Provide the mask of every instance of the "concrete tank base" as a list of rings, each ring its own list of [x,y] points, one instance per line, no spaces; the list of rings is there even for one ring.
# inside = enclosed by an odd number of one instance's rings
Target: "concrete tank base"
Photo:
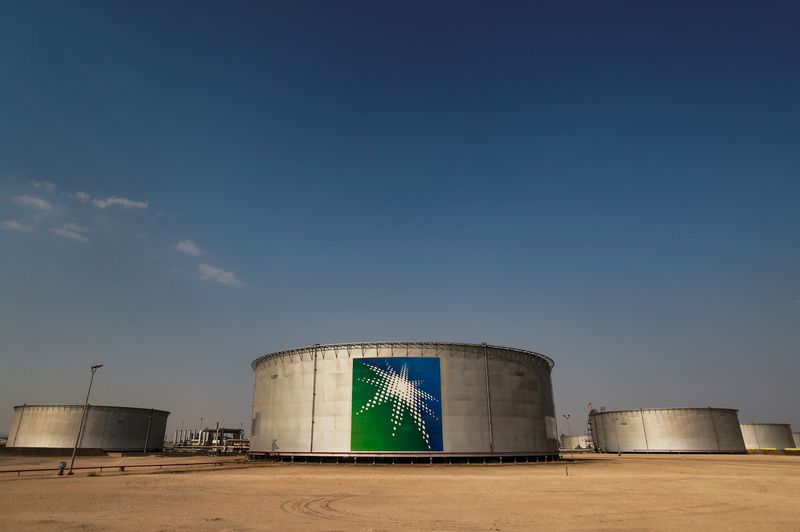
[[[594,451],[606,454],[616,454],[620,455],[625,454],[632,454],[651,455],[655,454],[662,455],[677,455],[681,454],[702,455],[741,455],[748,454],[748,451],[719,451],[715,450],[695,451],[669,450],[627,450],[623,451]],[[566,454],[571,451],[565,450]]]
[[[370,453],[294,453],[290,454],[274,453],[249,453],[252,460],[272,460],[278,462],[302,463],[385,464],[478,464],[501,463],[544,463],[560,461],[560,456],[556,454],[496,453],[489,454],[469,453],[462,454],[456,453],[449,454],[437,453],[386,453],[382,454]]]

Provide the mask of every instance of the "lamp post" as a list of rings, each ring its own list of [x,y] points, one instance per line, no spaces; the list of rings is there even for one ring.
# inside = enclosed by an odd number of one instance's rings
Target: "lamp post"
[[[68,475],[73,475],[73,468],[78,446],[80,442],[84,428],[84,426],[86,419],[90,394],[94,375],[97,369],[103,366],[103,364],[100,364],[91,366],[91,374],[89,386],[87,392],[84,408],[79,426],[79,430],[73,450],[69,468]]]
[[[568,442],[571,435],[572,437],[571,431],[570,424],[569,420],[571,416],[571,414],[564,414],[561,416],[566,419],[567,423],[568,433]],[[575,459],[574,458],[574,450],[571,445],[571,458]]]

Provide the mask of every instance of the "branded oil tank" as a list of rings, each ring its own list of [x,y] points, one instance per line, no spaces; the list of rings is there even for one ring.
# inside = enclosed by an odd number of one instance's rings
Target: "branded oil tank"
[[[311,346],[272,353],[257,358],[252,364],[255,375],[250,453],[283,456],[332,456],[356,458],[363,456],[513,456],[557,457],[558,450],[551,379],[552,360],[544,355],[527,350],[480,344],[431,342],[367,342]]]

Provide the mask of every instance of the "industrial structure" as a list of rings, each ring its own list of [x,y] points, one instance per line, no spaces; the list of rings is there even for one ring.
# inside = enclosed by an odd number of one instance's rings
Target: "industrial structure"
[[[205,428],[199,431],[192,429],[187,430],[181,429],[176,430],[172,444],[172,449],[177,450],[210,451],[214,453],[225,454],[247,452],[250,442],[245,438],[243,428],[230,428],[220,427],[218,422],[215,428]]]
[[[561,449],[566,450],[586,450],[593,449],[593,443],[591,437],[588,435],[571,435],[562,434],[560,438],[561,445]]]
[[[88,405],[83,432],[77,447],[115,451],[159,451],[163,446],[168,413],[162,410],[125,407]],[[7,444],[8,447],[47,448],[71,448],[75,445],[84,412],[84,405],[23,405],[15,407]]]
[[[746,449],[739,425],[737,409],[709,408],[663,408],[611,411],[598,412],[593,410],[590,414],[590,424],[594,445],[599,452],[620,453],[745,453]]]
[[[746,424],[741,424],[741,432],[743,436],[746,448],[754,450],[781,450],[795,447],[795,441],[789,424],[769,423],[748,423]]]
[[[552,360],[541,354],[524,350],[480,344],[426,342],[367,342],[311,346],[268,354],[252,361],[255,379],[250,454],[310,459],[332,457],[357,461],[363,457],[374,460],[482,458],[550,460],[559,457],[551,380]]]
[[[800,448],[800,433],[796,432],[793,432],[794,448]]]

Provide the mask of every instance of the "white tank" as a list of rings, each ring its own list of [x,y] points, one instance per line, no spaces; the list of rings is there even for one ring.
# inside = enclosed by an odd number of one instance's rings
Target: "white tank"
[[[343,456],[472,456],[503,455],[557,457],[558,451],[551,380],[552,359],[527,350],[475,344],[420,342],[368,342],[314,346],[273,353],[260,357],[252,363],[255,374],[251,454]]]
[[[737,409],[710,408],[664,408],[595,412],[590,413],[594,444],[597,451],[615,453],[745,453],[746,451],[739,425]]]
[[[566,450],[584,450],[593,448],[593,444],[590,435],[573,435],[571,436],[562,434],[560,439],[561,443],[561,449]]]
[[[741,430],[744,440],[747,449],[760,450],[771,450],[769,449],[781,450],[787,448],[793,448],[795,444],[790,425],[789,424],[767,423],[748,423],[746,424],[741,424]]]
[[[168,412],[162,410],[126,407],[89,405],[87,412],[85,426],[79,447],[84,448],[102,449],[108,451],[155,451],[161,449],[163,445]],[[23,405],[14,407],[15,414],[12,420],[7,447],[59,448],[74,448],[84,410],[84,405]]]

